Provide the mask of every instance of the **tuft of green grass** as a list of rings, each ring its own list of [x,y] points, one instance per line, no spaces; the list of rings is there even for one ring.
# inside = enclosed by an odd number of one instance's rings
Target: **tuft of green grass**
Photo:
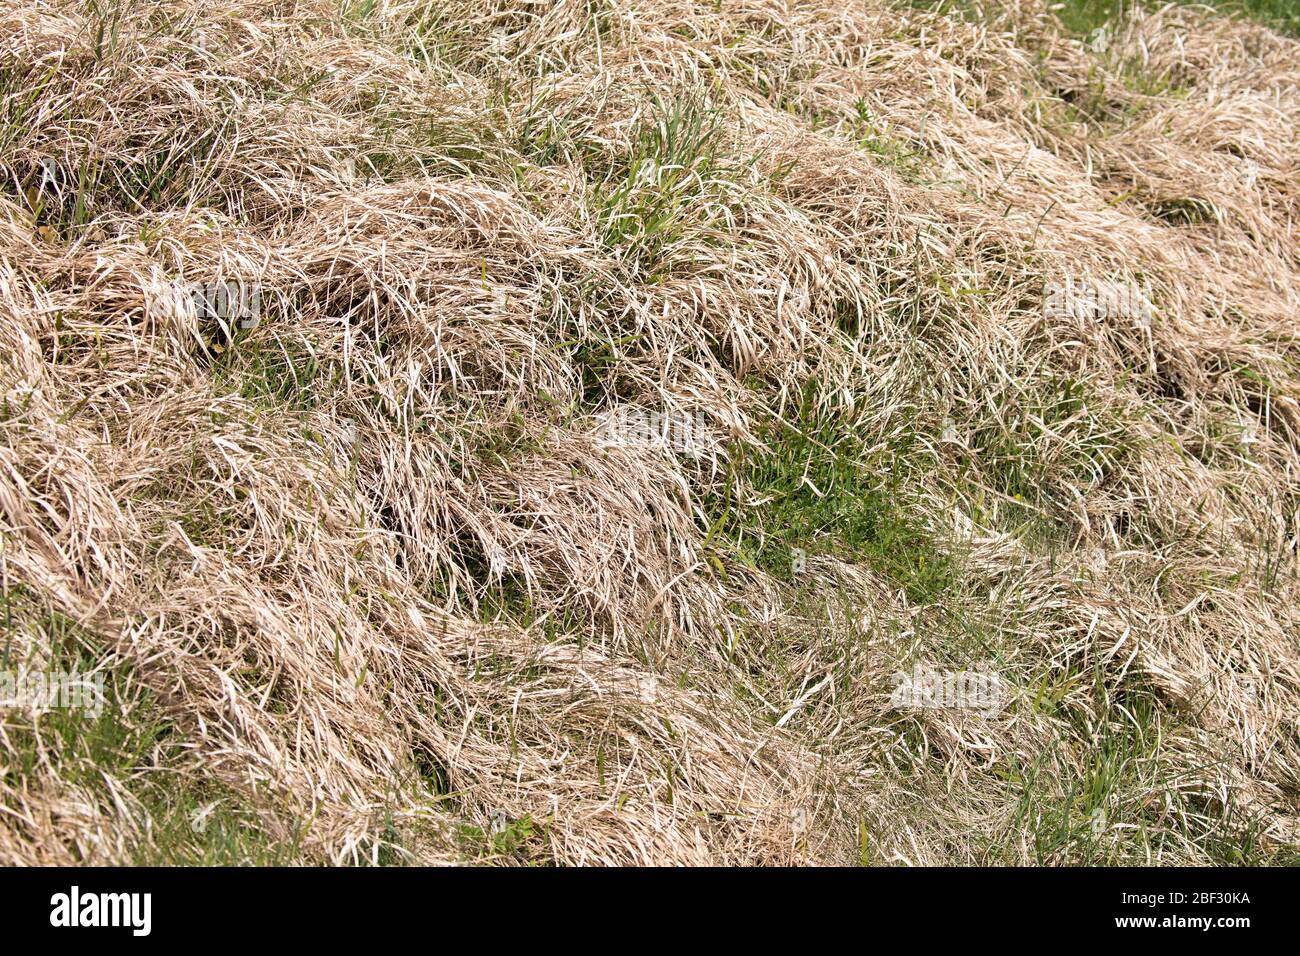
[[[956,566],[949,553],[922,520],[906,495],[914,467],[906,444],[899,443],[868,453],[868,445],[852,419],[840,411],[818,403],[814,389],[806,386],[792,420],[774,416],[760,431],[763,449],[740,449],[733,461],[734,476],[749,490],[752,502],[727,499],[711,501],[712,535],[723,534],[743,560],[779,576],[791,577],[798,554],[829,554],[848,562],[864,562],[905,590],[913,603],[936,603],[956,579]]]
[[[519,862],[535,864],[543,860],[546,837],[545,826],[536,825],[529,814],[517,819],[510,819],[501,814],[486,828],[463,822],[458,828],[457,834],[459,847],[468,859],[475,862],[484,862],[502,858],[513,859]]]
[[[725,156],[720,115],[698,94],[667,101],[656,98],[651,104],[651,115],[640,126],[630,152],[616,160],[593,194],[593,207],[601,243],[650,280],[662,275],[665,258],[672,248],[704,234],[707,222],[725,217],[726,204],[739,169]]]
[[[1054,7],[1054,11],[1061,22],[1069,31],[1081,36],[1087,36],[1097,29],[1122,18],[1126,9],[1132,6],[1131,0],[1065,0]]]
[[[889,131],[887,125],[881,118],[874,116],[865,100],[860,98],[854,105],[857,115],[852,131],[854,141],[863,149],[870,153],[881,162],[891,167],[907,180],[917,182],[922,178],[928,153],[922,148],[915,148],[893,136]]]

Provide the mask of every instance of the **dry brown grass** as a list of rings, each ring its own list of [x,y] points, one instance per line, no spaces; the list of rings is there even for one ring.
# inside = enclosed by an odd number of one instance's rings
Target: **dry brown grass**
[[[1030,0],[964,19],[864,2],[525,0],[86,3],[0,0],[0,378],[0,565],[11,659],[50,663],[52,621],[115,680],[128,723],[146,708],[168,729],[130,765],[89,773],[19,711],[0,725],[0,862],[124,862],[167,851],[148,781],[221,797],[263,844],[293,846],[293,860],[456,862],[502,814],[533,829],[491,860],[626,864],[893,862],[1256,861],[1296,848],[1300,807],[1300,657],[1295,560],[1300,521],[1300,177],[1300,46],[1263,28],[1179,7],[1138,15],[1098,54]],[[917,594],[849,546],[826,546],[797,579],[746,562],[713,504],[730,500],[766,534],[773,499],[741,465],[774,417],[798,425],[801,393],[860,438],[863,474],[882,467],[877,450],[907,446],[902,498],[954,575],[938,595]],[[998,717],[890,710],[889,676],[914,661],[993,662],[1020,697]],[[703,415],[710,447],[702,458],[600,444],[598,414],[618,402]],[[1042,312],[1043,286],[1069,275],[1150,282],[1155,320],[1082,322]],[[260,286],[267,315],[251,330],[204,322],[180,285],[229,279]]]

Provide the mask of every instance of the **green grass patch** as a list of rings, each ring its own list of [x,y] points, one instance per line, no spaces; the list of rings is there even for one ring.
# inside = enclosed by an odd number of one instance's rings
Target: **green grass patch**
[[[167,719],[157,698],[141,686],[121,664],[104,669],[104,693],[98,707],[55,707],[38,713],[22,708],[0,708],[0,722],[7,745],[0,753],[0,792],[22,792],[52,769],[62,783],[92,796],[104,813],[135,815],[127,832],[138,836],[129,862],[139,865],[272,865],[292,862],[297,853],[296,845],[272,842],[259,831],[252,813],[239,797],[212,781],[196,778],[177,770],[183,739]],[[0,643],[0,670],[19,672],[60,672],[90,675],[101,667],[93,637],[62,613],[43,607],[29,590],[12,586],[0,594],[0,623],[5,631]],[[39,659],[19,660],[17,629],[24,629],[23,644],[39,653]],[[8,807],[10,820],[21,819],[17,807]],[[123,792],[134,799],[120,801]]]
[[[929,603],[939,600],[957,577],[953,558],[919,516],[908,495],[909,482],[922,479],[908,441],[869,451],[866,438],[847,414],[820,404],[812,387],[807,387],[791,419],[772,418],[759,432],[765,448],[737,450],[732,466],[741,486],[749,489],[746,502],[718,495],[707,505],[712,522],[710,538],[724,537],[743,561],[789,579],[801,554],[829,554],[848,562],[865,562],[903,588],[912,602]]]
[[[1291,35],[1300,35],[1300,7],[1292,0],[1198,0],[1197,5],[1212,7],[1223,13],[1244,16]],[[1121,17],[1136,4],[1131,0],[1064,0],[1056,12],[1063,25],[1076,34],[1085,35]],[[1192,6],[1191,0],[1175,0]]]
[[[1028,832],[1035,861],[1041,865],[1144,865],[1162,858],[1182,860],[1190,853],[1214,865],[1263,865],[1280,862],[1280,849],[1265,840],[1261,821],[1234,804],[1186,786],[1186,772],[1171,764],[1165,740],[1177,730],[1170,713],[1149,692],[1107,690],[1099,672],[1093,675],[1099,718],[1089,718],[1081,711],[1060,714],[1061,736],[1031,757],[1015,756],[995,770],[1008,784],[1012,811],[1008,820],[1007,841]],[[988,848],[995,863],[998,850],[996,843]],[[1216,758],[1207,752],[1205,762],[1211,768]]]
[[[1080,381],[1053,375],[1031,387],[995,400],[1001,414],[984,417],[970,432],[969,443],[975,454],[960,463],[957,478],[975,488],[975,519],[989,520],[1009,531],[1024,530],[1029,541],[1044,544],[1056,543],[1069,531],[1068,515],[1076,500],[1074,494],[1095,486],[1118,469],[1134,446],[1119,420],[1110,418]],[[993,491],[992,499],[984,495],[985,486]]]
[[[631,151],[615,161],[594,189],[591,201],[602,245],[616,253],[647,282],[664,277],[666,257],[673,247],[690,240],[702,242],[709,222],[723,219],[729,196],[735,188],[740,166],[725,157],[720,116],[701,96],[693,95],[670,101],[654,99],[649,114],[636,133]],[[600,168],[587,170],[600,176]]]

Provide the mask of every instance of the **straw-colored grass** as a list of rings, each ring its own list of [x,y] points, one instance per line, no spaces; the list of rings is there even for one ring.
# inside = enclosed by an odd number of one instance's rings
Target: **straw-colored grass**
[[[1255,22],[1185,5],[1130,11],[1097,43],[1033,0],[926,10],[877,0],[236,0],[226,3],[0,0],[0,669],[96,669],[108,676],[104,713],[0,709],[0,862],[492,862],[581,864],[1000,863],[1262,863],[1296,860],[1300,818],[1300,341],[1300,43]],[[892,707],[893,675],[918,667],[996,672],[1011,698],[998,714]],[[1150,315],[1076,315],[1043,308],[1050,289],[1068,281],[1147,290]],[[689,449],[607,439],[601,423],[628,406],[697,422]],[[260,323],[209,315],[185,289],[228,280],[260,291]]]

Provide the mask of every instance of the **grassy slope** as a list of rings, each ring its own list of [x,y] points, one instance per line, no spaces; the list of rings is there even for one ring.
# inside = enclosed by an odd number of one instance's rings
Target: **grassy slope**
[[[945,364],[1001,281],[994,252],[982,276],[918,272],[866,309],[846,301],[827,303],[826,327],[838,330],[806,365],[759,364],[746,376],[737,338],[710,328],[688,361],[737,371],[733,407],[746,411],[755,441],[732,440],[717,472],[691,474],[690,526],[705,558],[701,589],[674,609],[689,632],[691,614],[730,622],[702,663],[649,638],[638,644],[609,623],[613,614],[656,633],[668,615],[572,588],[545,550],[502,571],[466,526],[415,590],[460,619],[531,628],[552,643],[628,644],[623,661],[687,692],[729,690],[762,733],[776,723],[812,748],[837,723],[858,741],[822,760],[862,766],[815,782],[828,837],[810,859],[906,860],[919,839],[926,859],[992,862],[1294,862],[1294,848],[1266,831],[1275,808],[1217,798],[1201,760],[1216,761],[1217,735],[1161,682],[1159,666],[1118,673],[1095,645],[1068,608],[1106,588],[1179,607],[1195,594],[1241,590],[1268,605],[1278,569],[1174,562],[1194,532],[1122,502],[1150,445],[1185,440],[1208,468],[1245,453],[1229,401],[1180,434],[1144,431],[1163,406],[1147,393],[1091,371],[1006,352],[1000,373]],[[746,206],[748,190],[798,206],[797,168],[767,168],[725,132],[730,116],[701,98],[656,99],[618,133],[585,125],[581,103],[566,114],[499,86],[476,60],[482,38],[459,35],[456,20],[433,17],[404,30],[412,60],[454,64],[486,86],[488,108],[422,123],[418,110],[388,112],[353,89],[358,115],[377,117],[357,155],[359,187],[398,185],[424,174],[517,187],[541,215],[572,201],[602,266],[588,274],[555,255],[556,294],[581,305],[567,311],[530,289],[548,348],[565,355],[564,375],[540,368],[524,403],[465,414],[441,404],[432,420],[417,420],[387,385],[357,398],[330,343],[277,326],[242,337],[205,328],[197,356],[205,387],[284,432],[264,456],[302,454],[328,442],[315,415],[361,421],[365,430],[457,449],[452,481],[481,482],[501,514],[532,487],[554,488],[566,471],[604,465],[564,458],[537,426],[574,431],[599,406],[649,394],[640,329],[622,326],[621,285],[655,293],[768,207]],[[495,816],[488,797],[465,794],[493,786],[453,762],[474,760],[435,735],[400,737],[404,757],[383,765],[386,742],[359,757],[384,784],[365,798],[366,839],[300,846],[297,833],[313,826],[302,805],[231,773],[208,783],[202,734],[176,711],[111,628],[70,623],[56,596],[30,600],[24,572],[5,573],[7,627],[18,654],[45,665],[109,659],[115,691],[103,717],[7,715],[2,794],[20,806],[30,781],[50,782],[93,811],[66,851],[71,858],[220,863],[335,858],[392,863],[407,858],[581,860],[540,799]],[[85,166],[74,199],[27,211],[49,242],[74,243],[99,213],[140,215],[138,241],[165,256],[152,214],[185,206],[188,195],[218,209],[227,198],[202,180],[202,156],[107,184],[114,170]],[[1007,727],[986,732],[961,720],[886,711],[878,701],[882,677],[920,658],[956,668],[988,660],[1025,690]],[[899,139],[861,97],[848,118],[784,96],[762,74],[755,93],[888,174],[890,188],[924,187],[937,177],[935,157]],[[237,512],[197,494],[160,513],[158,529],[175,522],[198,548],[219,551],[255,541],[260,511]],[[499,702],[546,680],[546,665],[505,645],[470,661],[448,694]],[[248,681],[260,709],[275,713],[279,658],[242,645],[220,666]],[[504,706],[483,719],[484,762],[551,743],[537,727],[516,727]],[[405,581],[425,549],[412,520],[395,504],[366,518],[407,544],[384,570]],[[914,350],[908,380],[881,385],[865,357],[883,330]],[[12,858],[40,857],[73,827],[58,812],[4,844]],[[490,268],[504,268],[490,242],[470,263],[457,295],[487,294]],[[610,785],[618,734],[591,754],[599,794],[635,816]],[[310,526],[311,476],[283,480],[285,515]],[[393,476],[354,451],[350,492],[364,496]],[[16,104],[33,79],[5,73],[10,144],[26,134]],[[324,283],[308,293],[366,319],[365,302]],[[421,332],[393,322],[369,373]],[[289,572],[268,551],[258,571],[284,577],[286,614],[300,607]],[[454,734],[476,720],[452,701],[430,713]],[[1118,576],[1075,560],[1086,547],[1108,548]],[[1105,533],[1076,521],[1079,488],[1105,502],[1090,517]],[[859,630],[836,623],[837,601],[876,617]],[[1067,7],[1066,25],[1081,32],[1102,21],[1085,5]],[[1060,97],[1036,118],[1063,126],[1078,101]],[[270,80],[283,100],[312,95],[294,76]],[[634,462],[598,473],[631,468],[657,494],[658,465]],[[353,36],[370,38],[369,9],[348,8]],[[972,540],[999,536],[1024,551],[1011,559]],[[686,772],[665,755],[667,789],[687,788]],[[839,697],[802,696],[825,673]],[[572,733],[590,740],[617,717],[606,715]],[[228,620],[201,638],[215,641],[249,623]],[[539,475],[502,488],[492,485],[511,470]],[[100,46],[113,43],[115,19],[101,17]],[[335,669],[346,668],[347,638],[335,638]],[[252,757],[246,779],[277,779]],[[541,450],[564,464],[552,474],[536,461]],[[513,516],[543,515],[544,494]],[[370,671],[355,662],[347,677],[360,687]],[[260,211],[230,205],[224,212],[256,221]],[[187,474],[220,466],[195,454]],[[659,533],[649,522],[628,524],[629,534]],[[488,393],[494,372],[469,371]],[[374,793],[401,790],[390,809]],[[448,814],[428,824],[419,805]],[[167,491],[132,482],[145,498]],[[763,610],[780,605],[779,627]],[[805,554],[815,574],[794,565]]]

